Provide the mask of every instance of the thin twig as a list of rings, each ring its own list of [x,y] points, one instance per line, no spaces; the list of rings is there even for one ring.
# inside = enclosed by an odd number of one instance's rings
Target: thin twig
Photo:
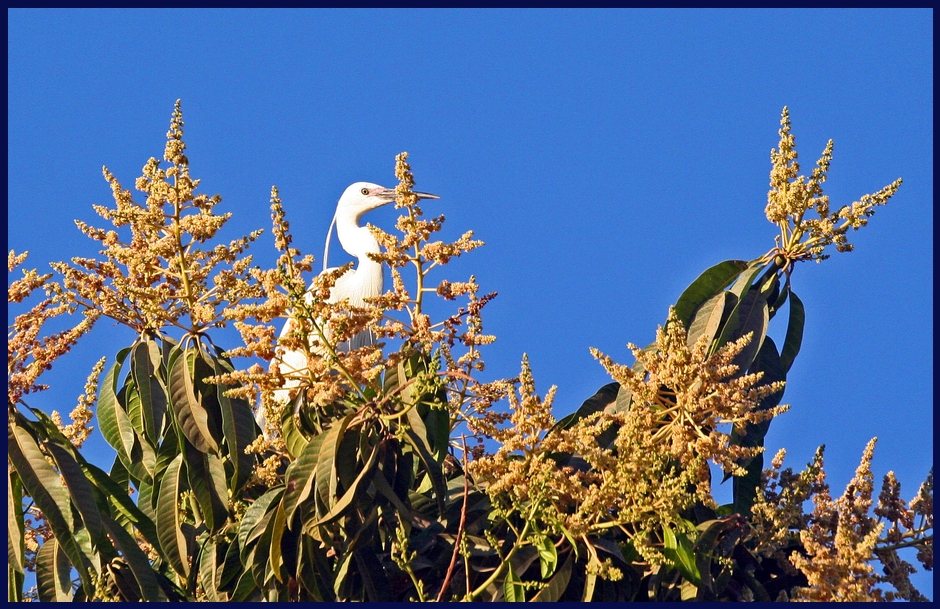
[[[463,454],[463,469],[464,479],[463,500],[458,528],[454,544],[454,548],[445,578],[436,600],[437,602],[441,602],[446,592],[449,587],[454,573],[466,522],[469,490],[469,480],[467,470],[467,455],[466,436],[462,434]]]

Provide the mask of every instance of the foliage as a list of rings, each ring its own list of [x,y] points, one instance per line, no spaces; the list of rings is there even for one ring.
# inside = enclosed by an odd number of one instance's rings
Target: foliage
[[[490,600],[922,600],[898,551],[913,546],[924,568],[932,569],[932,472],[910,503],[901,499],[899,481],[889,472],[876,501],[871,472],[873,439],[843,496],[833,500],[826,482],[822,446],[803,472],[784,469],[781,450],[765,470],[763,440],[773,419],[788,408],[780,404],[788,372],[801,348],[805,311],[790,282],[797,261],[825,259],[828,245],[848,252],[847,228],[857,229],[899,188],[899,180],[832,213],[822,188],[831,159],[831,141],[808,179],[800,173],[786,108],[782,117],[779,148],[773,151],[767,218],[781,230],[775,247],[754,260],[727,260],[707,269],[681,294],[649,347],[630,346],[636,362],[626,366],[595,350],[594,354],[614,379],[560,421],[552,413],[553,390],[540,397],[525,356],[518,377],[483,383],[484,308],[496,294],[482,294],[473,276],[463,281],[433,278],[450,260],[482,245],[469,231],[452,243],[434,239],[445,218],[425,218],[404,152],[396,160],[398,222],[394,233],[370,226],[392,278],[392,288],[361,306],[329,299],[330,289],[350,265],[306,279],[314,260],[294,249],[280,194],[272,188],[271,204],[277,263],[268,270],[254,265],[246,250],[262,231],[222,244],[215,237],[231,215],[214,212],[222,198],[200,194],[184,151],[182,111],[176,103],[162,162],[151,157],[134,187],[147,196],[142,204],[105,168],[116,206],[94,206],[110,230],[77,223],[81,231],[101,245],[100,256],[52,264],[56,275],[27,270],[9,285],[9,303],[39,302],[15,318],[8,349],[8,600]],[[69,423],[26,404],[28,394],[47,388],[37,379],[104,315],[134,329],[139,337],[109,360],[96,363]],[[108,472],[87,460],[81,451],[93,414],[116,455]],[[717,506],[712,494],[711,463],[733,478],[734,503]],[[232,324],[244,343],[225,351],[210,339],[215,328]],[[286,376],[279,365],[288,350],[305,354],[307,368]],[[46,321],[82,312],[75,327],[42,336]],[[769,324],[786,307],[786,331],[782,346],[768,336]],[[439,298],[452,312],[434,320],[428,312],[427,298]],[[351,339],[368,329],[381,341],[348,349]],[[10,251],[10,273],[26,259]],[[285,316],[292,326],[279,338],[276,327]],[[36,574],[36,588],[24,591],[27,573]]]

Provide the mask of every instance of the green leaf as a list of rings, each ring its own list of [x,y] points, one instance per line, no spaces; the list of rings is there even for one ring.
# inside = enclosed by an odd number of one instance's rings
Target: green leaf
[[[264,519],[272,513],[271,505],[280,499],[284,491],[284,487],[277,487],[266,492],[248,507],[240,521],[237,536],[243,564],[251,541],[261,535],[259,529],[264,529],[260,525],[268,522]]]
[[[236,583],[243,570],[240,558],[240,549],[236,538],[224,546],[222,563],[217,567],[216,580],[216,585],[220,593],[226,592],[231,593],[234,589]]]
[[[114,481],[111,476],[96,466],[82,460],[80,465],[87,478],[92,481],[111,506],[116,509],[119,514],[125,518],[144,536],[148,543],[156,547],[160,546],[159,538],[154,520],[150,518],[136,505],[128,494],[128,489],[125,481],[123,487]]]
[[[748,267],[737,279],[731,287],[729,291],[740,299],[751,288],[754,281],[764,268],[767,263],[759,262],[755,262]],[[759,291],[759,286],[753,286]]]
[[[67,450],[48,441],[45,446],[53,458],[65,482],[71,498],[89,534],[93,549],[107,556],[111,553],[111,544],[107,538],[102,524],[103,517],[99,510],[93,487],[84,474],[79,464]],[[96,556],[92,553],[87,556],[90,562],[95,562]]]
[[[507,572],[503,582],[503,594],[505,602],[525,602],[525,591],[521,581],[514,571],[511,564],[507,564]]]
[[[733,309],[718,338],[718,346],[737,340],[749,332],[753,332],[751,340],[733,361],[740,371],[745,371],[750,366],[764,342],[769,320],[767,303],[763,295],[758,289],[752,289],[744,296]]]
[[[733,483],[734,511],[740,514],[749,514],[756,495],[756,489],[761,480],[761,474],[763,467],[764,459],[762,454],[758,454],[746,465],[746,475],[739,477],[733,477]]]
[[[800,350],[802,341],[805,319],[805,311],[803,303],[792,290],[788,290],[790,303],[789,306],[789,317],[787,331],[781,355],[781,362],[784,372],[788,372]]]
[[[227,595],[220,593],[218,587],[220,566],[218,563],[218,554],[217,550],[218,546],[214,538],[211,537],[205,541],[200,550],[198,562],[199,569],[198,574],[198,581],[206,596],[206,600],[213,602],[218,602],[227,600]]]
[[[376,554],[370,549],[357,547],[353,553],[362,583],[362,588],[365,593],[363,600],[371,602],[386,602],[391,600],[390,593],[391,583],[385,574],[383,567]]]
[[[748,268],[748,262],[740,260],[728,260],[717,264],[703,272],[681,295],[674,306],[676,314],[685,327],[689,327],[693,315],[700,306],[719,293],[734,279]]]
[[[59,544],[57,539],[53,537],[45,542],[36,553],[36,581],[39,600],[43,602],[70,602],[73,597],[72,583],[70,577],[71,565],[64,551]]]
[[[8,602],[23,602],[23,588],[25,580],[25,576],[24,573],[18,572],[15,569],[14,565],[8,563]]]
[[[707,336],[710,352],[723,322],[726,318],[726,314],[730,312],[737,303],[738,298],[729,292],[722,292],[707,300],[696,312],[688,330],[687,339],[688,346],[692,347],[703,336]]]
[[[289,454],[296,459],[297,459],[308,443],[307,439],[296,426],[293,417],[286,417],[281,424],[281,435],[287,447]]]
[[[667,525],[663,525],[663,531],[664,543],[663,554],[669,558],[685,579],[697,585],[701,582],[701,577],[697,566],[692,542],[684,532],[675,532]]]
[[[275,511],[274,516],[270,524],[271,530],[271,540],[269,562],[270,568],[275,579],[280,583],[284,584],[283,563],[281,544],[286,527],[284,506],[281,502]]]
[[[19,479],[8,466],[8,567],[18,574],[24,574],[25,556],[25,528],[22,502],[23,498],[22,489]],[[8,600],[17,600],[22,592],[20,587],[12,599],[8,596]]]
[[[293,522],[293,516],[296,510],[311,494],[315,478],[314,473],[319,457],[321,446],[328,432],[324,432],[316,437],[305,446],[294,462],[289,465],[285,474],[285,489],[283,503],[288,523]]]
[[[256,427],[251,407],[247,401],[240,399],[232,399],[223,395],[228,386],[216,384],[217,398],[221,411],[223,431],[223,439],[227,452],[227,460],[232,466],[232,475],[229,480],[229,487],[235,494],[250,479],[255,462],[255,458],[244,451],[257,437]],[[209,358],[209,362],[212,366],[215,376],[232,370],[224,360]]]
[[[324,432],[322,442],[319,448],[317,463],[315,469],[314,487],[321,505],[328,510],[337,494],[339,479],[335,461],[339,448],[346,430],[354,415],[350,413],[334,424]]]
[[[167,405],[166,393],[158,374],[160,362],[160,351],[155,341],[150,339],[135,344],[131,356],[131,373],[134,379],[140,399],[141,409],[141,417],[143,426],[142,435],[152,445],[156,444],[160,436]]]
[[[226,478],[223,463],[217,455],[203,453],[197,450],[186,441],[185,452],[186,474],[187,480],[199,505],[200,510],[209,530],[214,532],[224,525],[228,515]]]
[[[533,602],[558,602],[567,588],[571,577],[573,560],[573,554],[570,552],[567,558],[552,578],[531,600]]]
[[[154,485],[149,481],[141,481],[138,488],[138,501],[137,506],[144,515],[151,521],[155,521],[156,515],[154,508]]]
[[[125,348],[118,352],[115,363],[108,371],[100,385],[97,407],[97,415],[101,432],[107,442],[116,450],[123,461],[129,464],[131,451],[134,441],[133,430],[127,415],[117,397],[117,380],[124,361],[131,349]]]
[[[342,597],[342,586],[349,574],[350,567],[353,561],[353,552],[349,550],[343,557],[336,571],[336,575],[333,581],[333,590],[338,600],[348,600]]]
[[[771,337],[766,337],[765,341],[748,371],[750,373],[762,372],[761,385],[787,380],[774,342]],[[771,421],[767,420],[759,423],[749,423],[743,427],[737,425],[732,429],[731,440],[732,445],[752,447],[762,446],[764,438],[768,432]],[[785,392],[782,390],[764,397],[757,405],[756,410],[761,411],[776,407],[781,401]],[[751,500],[742,495],[738,501],[737,506],[750,506],[750,502],[753,497],[752,491],[748,491],[751,496]],[[745,477],[753,482],[754,476],[752,471]],[[739,464],[749,469],[748,462],[742,460]],[[744,487],[738,486],[741,481],[736,482],[736,486],[740,491],[744,491]],[[726,473],[723,481],[731,476]]]
[[[381,443],[374,446],[371,454],[351,486],[332,506],[328,513],[312,524],[318,526],[326,524],[339,517],[351,506],[353,501],[362,489],[363,483],[368,481],[375,472],[375,467]]]
[[[402,520],[413,522],[416,517],[412,511],[402,500],[396,493],[387,480],[383,472],[379,471],[372,479],[373,484],[378,492],[389,500],[398,512]]]
[[[620,386],[616,381],[603,386],[594,394],[583,402],[581,406],[573,413],[561,419],[553,426],[552,431],[564,429],[572,426],[582,419],[593,414],[609,408],[614,404],[618,397],[618,393]]]
[[[447,484],[440,464],[425,448],[412,430],[405,428],[404,433],[406,442],[414,448],[430,480],[438,505],[439,513],[443,514],[445,509],[445,503],[447,491]]]
[[[548,536],[541,536],[535,543],[539,558],[540,564],[540,569],[542,580],[552,575],[557,567],[557,559],[558,561],[557,551],[553,542]]]
[[[34,438],[15,421],[8,421],[8,456],[21,480],[26,493],[33,498],[36,505],[42,512],[56,536],[63,540],[72,536],[75,527],[69,494],[58,474],[46,460]]]
[[[209,414],[196,397],[193,375],[193,366],[198,354],[195,349],[186,349],[171,357],[171,366],[169,380],[170,401],[180,429],[183,434],[200,452],[218,454],[219,448],[209,428]]]
[[[156,511],[158,535],[161,549],[176,573],[184,580],[188,577],[190,569],[189,558],[191,554],[189,545],[182,526],[182,518],[178,506],[181,494],[184,489],[181,482],[181,466],[183,462],[183,455],[178,455],[167,468],[161,481]]]
[[[137,541],[126,531],[110,519],[105,519],[104,524],[115,547],[122,555],[132,573],[137,593],[140,599],[146,601],[166,601],[167,597],[160,585],[156,575],[146,554],[141,550]]]

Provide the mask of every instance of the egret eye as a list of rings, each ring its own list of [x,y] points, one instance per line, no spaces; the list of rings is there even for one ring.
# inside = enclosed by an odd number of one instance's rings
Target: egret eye
[[[364,195],[368,195],[369,193],[369,189],[367,188],[362,188],[360,192]]]

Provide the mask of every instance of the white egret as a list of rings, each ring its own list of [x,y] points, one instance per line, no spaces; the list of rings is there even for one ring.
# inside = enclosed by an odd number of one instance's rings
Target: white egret
[[[396,199],[396,190],[367,182],[356,182],[347,187],[340,198],[327,236],[324,254],[324,272],[331,270],[326,268],[331,233],[335,224],[339,241],[344,250],[357,259],[356,267],[339,277],[330,292],[328,302],[337,302],[347,298],[350,306],[365,306],[367,298],[381,294],[383,289],[383,270],[381,264],[371,259],[368,255],[380,252],[377,241],[366,227],[359,225],[360,218],[367,212],[392,202]],[[293,398],[292,389],[300,385],[300,379],[307,371],[307,358],[303,351],[284,351],[278,366],[285,379],[284,388],[274,392],[274,399],[285,405]],[[351,350],[372,342],[373,336],[368,329],[335,347],[344,350]],[[291,331],[293,319],[289,317],[279,337],[286,337]],[[265,429],[262,409],[258,408],[256,418],[262,430]],[[438,195],[416,192],[418,199],[438,199]],[[312,352],[318,350],[311,339]],[[306,298],[313,298],[308,290]]]

